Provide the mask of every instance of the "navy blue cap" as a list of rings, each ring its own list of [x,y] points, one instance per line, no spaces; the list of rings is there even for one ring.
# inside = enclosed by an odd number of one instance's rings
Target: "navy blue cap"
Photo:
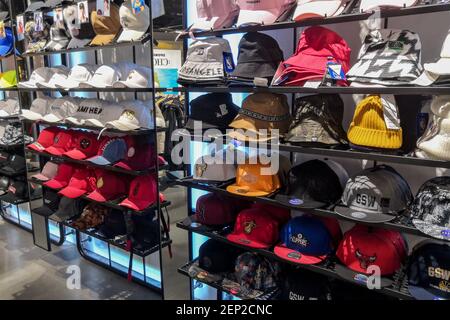
[[[3,38],[0,37],[0,56],[5,57],[12,53],[14,49],[14,38],[12,30],[10,27],[5,27],[5,32],[6,36]],[[18,54],[17,52],[16,50],[16,54]]]

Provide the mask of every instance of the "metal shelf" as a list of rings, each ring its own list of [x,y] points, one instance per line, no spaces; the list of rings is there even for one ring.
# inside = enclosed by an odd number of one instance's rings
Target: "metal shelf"
[[[45,51],[33,53],[25,53],[20,56],[24,58],[29,57],[33,57],[50,55],[59,54],[68,54],[78,52],[93,51],[107,49],[111,49],[129,47],[144,45],[151,40],[151,34],[146,34],[148,35],[144,35],[142,39],[134,42],[115,43],[99,46],[88,46],[79,48],[59,50],[60,51]]]
[[[250,252],[254,252],[273,260],[292,265],[300,268],[308,270],[333,278],[348,282],[357,285],[357,282],[348,281],[337,274],[335,270],[335,262],[331,259],[326,259],[323,263],[315,265],[303,265],[288,261],[280,258],[271,251],[266,249],[256,249],[245,246],[229,241],[223,233],[211,230],[209,227],[203,226],[196,227],[192,226],[193,221],[190,216],[181,222],[177,223],[177,227],[191,232],[196,233],[221,242]],[[381,293],[401,299],[410,300],[414,298],[405,290],[400,290],[401,286],[401,280],[404,278],[401,270],[393,277],[394,283],[391,287],[387,287],[377,290]]]
[[[195,32],[193,33],[194,37],[219,36],[228,34],[247,33],[245,32],[265,31],[296,28],[312,26],[343,23],[366,20],[376,13],[372,11],[370,12],[353,13],[343,14],[335,17],[319,18],[314,18],[298,22],[293,21],[281,22],[269,25],[237,27],[222,29],[207,31]],[[450,4],[435,4],[433,5],[423,5],[407,8],[381,10],[380,15],[380,19],[389,18],[438,12],[442,12],[450,10]],[[180,37],[183,38],[188,38],[190,34],[185,34]]]

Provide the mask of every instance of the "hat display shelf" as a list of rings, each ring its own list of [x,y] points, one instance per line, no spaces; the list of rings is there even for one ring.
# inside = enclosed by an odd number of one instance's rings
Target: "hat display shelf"
[[[29,184],[42,185],[43,194],[38,201],[33,201],[31,208],[31,216],[41,220],[45,220],[48,237],[47,245],[37,245],[46,250],[51,250],[51,244],[58,246],[71,243],[76,246],[81,256],[87,260],[148,288],[164,297],[164,289],[162,264],[163,252],[168,248],[171,256],[171,241],[167,226],[168,208],[170,201],[162,201],[156,196],[155,203],[141,211],[119,206],[120,201],[97,202],[85,196],[80,197],[86,204],[94,204],[122,212],[127,230],[126,234],[112,239],[107,238],[95,228],[80,231],[68,221],[62,222],[54,221],[49,217],[38,213],[35,209],[42,206],[49,188],[33,178],[30,169],[24,178]],[[32,53],[25,53],[15,59],[18,81],[25,81],[37,67],[51,67],[56,64],[70,66],[71,62],[88,59],[97,65],[103,62],[105,49],[118,51],[127,48],[132,52],[128,58],[130,63],[136,63],[144,58],[148,67],[154,70],[153,53],[153,22],[151,18],[151,6],[148,6],[150,21],[148,30],[140,40],[132,42],[114,43],[102,46],[86,46],[82,48],[53,51],[44,51]],[[14,89],[19,92],[21,109],[28,109],[36,98],[46,96],[55,98],[68,95],[112,100],[128,97],[132,100],[146,99],[151,102],[146,105],[151,109],[155,104],[155,93],[161,89],[156,89],[153,82],[146,88],[84,88],[76,89],[22,88]],[[153,127],[126,131],[111,128],[105,129],[91,126],[28,120],[22,119],[24,131],[32,136],[36,140],[42,130],[51,127],[56,127],[86,131],[99,135],[106,134],[113,136],[119,135],[132,137],[137,141],[146,141],[156,147],[157,133],[166,130],[156,126],[156,116],[154,110],[150,110]],[[49,160],[59,164],[65,163],[93,169],[102,169],[106,172],[129,177],[129,181],[142,176],[153,176],[158,181],[158,172],[166,167],[158,162],[158,152],[152,152],[154,167],[140,170],[127,170],[111,165],[98,165],[87,161],[70,159],[64,156],[54,156],[50,154],[36,152],[25,146],[21,148],[29,162],[38,162],[40,171]],[[146,217],[157,222],[161,232],[154,232],[158,240],[153,247],[133,247],[131,238],[137,224],[135,217]],[[14,34],[16,35],[15,19],[18,14],[29,14],[29,19],[33,19],[33,14],[23,12],[27,6],[27,1],[10,0],[11,14]],[[141,47],[149,59],[142,57],[136,47]],[[50,15],[52,9],[42,9],[43,15]],[[156,195],[159,194],[159,183],[156,183]],[[15,42],[17,46],[24,45],[20,42]],[[128,195],[124,194],[122,200]]]
[[[337,258],[332,256],[319,264],[312,265],[298,264],[279,258],[272,250],[251,248],[228,240],[227,236],[233,229],[229,226],[219,230],[197,223],[195,216],[195,197],[205,192],[294,210],[298,210],[298,207],[277,201],[274,197],[247,197],[227,192],[225,186],[197,182],[192,178],[193,168],[186,165],[186,177],[178,179],[176,184],[187,188],[188,217],[176,226],[188,232],[189,257],[191,261],[179,268],[178,272],[189,278],[191,299],[209,299],[226,300],[235,298],[242,299],[251,299],[243,295],[237,293],[222,285],[221,281],[207,281],[204,274],[200,277],[194,277],[189,268],[198,261],[198,247],[206,237],[246,251],[255,252],[274,261],[312,271],[327,277],[359,286],[362,284],[341,277],[336,270]],[[450,3],[434,4],[425,4],[421,2],[415,6],[389,10],[358,12],[359,0],[351,0],[342,14],[334,17],[316,18],[300,21],[277,22],[270,25],[252,25],[203,31],[188,32],[189,1],[184,1],[184,26],[187,30],[179,38],[184,39],[185,59],[189,40],[210,36],[221,37],[227,35],[241,35],[247,32],[287,31],[281,35],[284,39],[292,34],[294,52],[299,39],[298,28],[320,25],[337,24],[367,20],[378,13],[387,29],[390,18],[427,14],[432,18],[434,13],[450,11]],[[423,96],[450,94],[449,85],[422,87],[405,86],[369,87],[315,87],[276,86],[262,87],[240,86],[207,86],[190,86],[171,88],[173,92],[184,92],[186,96],[186,110],[190,109],[189,104],[193,99],[191,93],[204,94],[216,92],[241,94],[267,92],[292,95],[292,104],[298,94],[340,94],[344,95],[365,94],[391,94],[400,96],[405,95]],[[309,147],[280,143],[278,147],[279,152],[289,153],[292,161],[297,153],[322,159],[331,157],[348,161],[355,160],[372,161],[374,167],[379,163],[389,163],[415,166],[419,169],[432,168],[450,169],[450,161],[417,158],[405,155],[335,148]],[[423,233],[414,226],[410,218],[405,215],[388,222],[374,224],[356,221],[335,213],[334,206],[306,210],[314,216],[334,218],[342,222],[350,222],[384,229],[397,231],[406,235],[437,240]],[[404,265],[396,274],[390,277],[392,284],[377,290],[378,293],[391,297],[404,300],[411,300],[415,298],[408,292],[406,269]],[[201,149],[196,147],[191,150],[191,157]],[[254,146],[243,143],[244,147],[254,148]],[[196,292],[200,288],[201,292]]]

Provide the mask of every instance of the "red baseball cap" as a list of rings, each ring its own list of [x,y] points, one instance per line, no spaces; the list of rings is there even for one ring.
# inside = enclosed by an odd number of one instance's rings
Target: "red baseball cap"
[[[50,188],[55,189],[61,189],[67,186],[74,171],[75,171],[75,167],[71,165],[64,163],[60,164],[59,164],[56,176],[52,179],[44,183],[43,185]]]
[[[254,248],[269,248],[277,242],[279,235],[279,222],[269,214],[259,209],[252,208],[242,211],[238,216],[232,233],[226,237],[228,240],[238,244]]]
[[[129,194],[128,198],[127,198],[120,203],[120,207],[121,206],[127,207],[133,210],[140,211],[146,209],[157,201],[157,183],[153,175],[149,175],[145,176],[141,176],[136,178],[131,182]],[[160,194],[160,201],[164,201],[164,197]]]
[[[143,170],[155,167],[155,148],[153,144],[148,143],[138,144],[131,136],[126,140],[127,144],[127,158],[115,164],[115,166],[126,170]],[[160,161],[162,160],[158,158],[159,164],[161,165],[165,163]]]
[[[78,198],[87,193],[91,192],[95,187],[95,176],[92,171],[84,168],[77,168],[74,172],[70,180],[68,186],[58,192],[61,195],[73,199]]]
[[[94,134],[87,132],[80,131],[76,132],[74,131],[72,134],[71,144],[68,151],[64,153],[64,155],[73,159],[79,160],[83,160],[91,157],[97,154],[97,151],[99,147],[99,142]]]
[[[349,71],[350,65],[350,58],[351,50],[345,40],[336,33],[326,28],[318,26],[313,26],[305,30],[302,34],[295,54],[283,63],[285,69],[279,78],[286,79],[281,85],[302,85],[308,80],[314,79],[321,80],[326,72],[328,62],[334,62],[340,64],[345,74]],[[347,81],[338,81],[338,85],[347,85]]]
[[[379,267],[382,276],[392,275],[401,267],[404,257],[399,253],[397,248],[392,241],[391,236],[386,237],[386,233],[380,229],[360,225],[355,228],[350,229],[345,235],[338,248],[336,255],[345,267],[357,273],[349,276],[355,281],[357,274],[368,274],[367,268],[372,265]],[[346,278],[350,275],[344,272],[341,276]]]
[[[46,148],[51,146],[54,142],[55,136],[62,130],[57,127],[49,127],[42,130],[37,139],[37,141],[27,146],[31,149],[40,152],[44,151]]]
[[[88,198],[98,202],[104,202],[117,199],[117,198],[126,193],[126,187],[124,179],[116,174],[103,170],[96,170],[96,186],[94,191],[88,195]]]
[[[286,223],[290,220],[291,216],[290,210],[277,206],[267,204],[259,203],[254,203],[251,208],[258,209],[265,212],[278,222],[280,226],[285,224]]]
[[[74,132],[70,130],[60,130],[56,135],[54,138],[53,144],[45,149],[45,152],[56,156],[60,156],[64,154],[70,148],[72,140],[72,135],[74,135]]]
[[[209,226],[220,226],[232,223],[235,218],[235,208],[232,202],[225,198],[219,195],[213,193],[209,193],[198,198],[196,205],[196,221],[204,225]]]

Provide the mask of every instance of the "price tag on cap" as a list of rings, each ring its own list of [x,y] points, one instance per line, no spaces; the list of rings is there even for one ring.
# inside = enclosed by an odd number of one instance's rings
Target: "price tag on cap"
[[[133,13],[136,14],[137,14],[144,11],[145,9],[145,4],[144,0],[132,0],[132,5]]]
[[[6,38],[6,32],[5,28],[4,21],[0,21],[0,38],[2,39]]]

